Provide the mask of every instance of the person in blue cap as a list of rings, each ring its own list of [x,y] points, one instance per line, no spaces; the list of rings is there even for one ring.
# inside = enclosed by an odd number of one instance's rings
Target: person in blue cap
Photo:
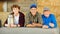
[[[37,8],[36,4],[32,4],[30,7],[30,13],[29,11],[26,15],[26,16],[25,20],[26,18],[25,22],[25,26],[28,27],[42,27],[42,19],[41,14],[37,12]]]
[[[54,14],[51,14],[50,9],[47,7],[45,7],[43,11],[42,20],[43,18],[43,27],[41,28],[56,28],[57,26],[56,18],[55,18]]]

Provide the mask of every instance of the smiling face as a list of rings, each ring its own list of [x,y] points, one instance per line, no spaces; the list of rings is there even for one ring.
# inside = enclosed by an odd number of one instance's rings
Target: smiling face
[[[19,9],[14,7],[12,10],[14,13],[15,14],[17,14],[20,10]]]
[[[44,11],[44,13],[43,13],[45,17],[49,17],[50,13],[50,11]]]
[[[11,8],[11,9],[16,16],[18,14],[20,10],[20,6],[16,5],[13,5]]]
[[[31,8],[30,11],[31,12],[33,16],[35,16],[37,11],[37,8]]]

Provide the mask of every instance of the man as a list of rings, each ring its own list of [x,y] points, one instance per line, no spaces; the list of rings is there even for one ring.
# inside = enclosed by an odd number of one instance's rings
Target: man
[[[14,20],[14,24],[10,24],[10,27],[24,27],[25,19],[25,18],[24,14],[20,12],[20,6],[16,5],[13,5],[11,8],[12,12],[11,15],[13,15]],[[8,26],[8,23],[6,19],[6,23],[5,21],[4,26]]]
[[[41,15],[37,12],[37,8],[36,4],[32,4],[30,7],[30,12],[26,14],[25,26],[28,27],[41,27],[42,25],[42,20]]]
[[[43,28],[56,28],[57,26],[57,24],[55,16],[52,14],[51,13],[49,8],[45,7],[43,13],[42,17],[43,21]]]

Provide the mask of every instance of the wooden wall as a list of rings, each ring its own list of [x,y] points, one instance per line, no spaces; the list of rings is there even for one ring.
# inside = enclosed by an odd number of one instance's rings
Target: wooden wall
[[[3,11],[2,5],[3,7],[3,2],[0,2],[0,12]]]
[[[19,5],[21,5],[21,11],[23,11],[24,14],[25,14],[24,9],[26,11],[25,8],[28,8],[29,9],[30,4],[32,4],[32,3],[37,3],[37,6],[38,6],[38,11],[39,13],[43,13],[43,9],[44,7],[49,7],[52,13],[54,13],[56,17],[57,20],[57,22],[60,28],[60,0],[37,0],[36,1],[34,0],[34,2],[32,2],[32,0],[31,1],[30,0],[28,1],[26,0],[26,2],[24,0],[20,0],[20,1],[23,1]],[[2,7],[4,2],[0,2],[0,19],[2,20],[2,25],[5,21],[9,13],[9,12],[3,12],[3,9]],[[12,3],[9,2],[8,6],[12,6]],[[8,7],[8,10],[11,11],[9,10],[10,9],[10,7]],[[26,4],[24,5],[25,2]],[[25,5],[27,5],[25,6]],[[30,1],[30,2],[29,1]],[[31,3],[30,3],[31,2]],[[13,3],[14,4],[14,3]],[[17,4],[17,3],[16,4]],[[23,6],[22,5],[23,5]]]

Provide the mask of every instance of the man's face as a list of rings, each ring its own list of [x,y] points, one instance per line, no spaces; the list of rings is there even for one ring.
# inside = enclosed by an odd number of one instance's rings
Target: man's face
[[[36,16],[37,9],[38,8],[31,8],[30,11],[34,17],[35,14]]]
[[[19,9],[17,8],[13,8],[13,12],[17,14],[19,11]]]
[[[44,14],[45,17],[49,17],[50,13],[50,11],[45,11]]]

